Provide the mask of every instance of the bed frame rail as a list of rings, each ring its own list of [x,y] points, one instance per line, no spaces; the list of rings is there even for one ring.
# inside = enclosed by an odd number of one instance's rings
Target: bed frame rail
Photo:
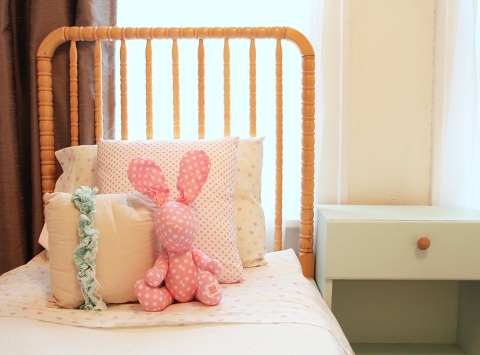
[[[145,59],[146,63],[146,139],[153,139],[152,58],[151,40],[172,40],[172,58],[174,139],[180,139],[180,105],[178,51],[177,40],[184,39],[195,39],[199,40],[198,53],[198,135],[201,140],[205,137],[205,87],[204,52],[203,39],[224,39],[224,136],[230,136],[230,39],[245,39],[250,40],[249,58],[250,62],[250,116],[249,121],[251,138],[256,136],[256,39],[273,39],[277,41],[276,52],[276,176],[275,231],[275,250],[282,250],[283,134],[283,82],[282,53],[281,40],[287,40],[296,44],[302,56],[302,161],[300,247],[299,257],[305,277],[313,277],[314,269],[313,239],[314,197],[314,175],[315,57],[313,47],[304,35],[290,27],[243,27],[187,28],[81,27],[61,27],[49,34],[41,44],[37,53],[37,71],[42,185],[43,193],[53,192],[55,184],[55,170],[52,81],[52,58],[57,47],[64,42],[71,41],[70,50],[70,99],[71,121],[71,145],[79,145],[78,128],[78,74],[76,41],[95,41],[94,59],[95,95],[95,128],[96,142],[103,137],[102,66],[102,57],[100,41],[121,41],[120,52],[121,111],[122,139],[128,139],[127,54],[125,40],[146,39]]]

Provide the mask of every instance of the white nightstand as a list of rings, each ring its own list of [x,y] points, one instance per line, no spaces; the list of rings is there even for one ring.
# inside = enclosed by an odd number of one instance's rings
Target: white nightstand
[[[476,303],[473,294],[480,292],[480,282],[473,283],[473,291],[458,295],[458,280],[480,280],[480,211],[468,208],[427,206],[319,206],[317,220],[316,259],[315,279],[325,300],[335,313],[334,284],[336,280],[372,280],[370,284],[362,285],[363,289],[370,287],[378,292],[388,292],[388,282],[394,283],[398,280],[425,280],[424,284],[434,290],[438,285],[426,280],[456,280],[441,284],[440,289],[445,288],[449,290],[446,294],[456,302],[458,298],[467,297],[466,303]],[[443,337],[454,343],[459,343],[456,320],[459,319],[458,329],[477,327],[474,331],[467,330],[473,339],[459,339],[466,343],[467,352],[463,352],[452,345],[390,345],[361,345],[355,346],[357,354],[383,353],[394,354],[468,354],[480,354],[480,341],[475,340],[480,334],[480,320],[462,319],[464,313],[480,312],[480,297],[474,309],[465,311],[460,307],[457,315],[457,304],[455,303],[455,313],[448,318],[456,322],[450,328],[450,335],[427,338],[426,342],[442,342]],[[415,337],[411,339],[393,340],[400,343],[424,342]],[[417,245],[419,239],[422,248],[430,244],[427,249],[421,251]],[[355,342],[363,342],[361,336],[355,336]],[[388,336],[386,341],[379,338],[378,342],[388,342]],[[356,286],[354,281],[347,286]]]

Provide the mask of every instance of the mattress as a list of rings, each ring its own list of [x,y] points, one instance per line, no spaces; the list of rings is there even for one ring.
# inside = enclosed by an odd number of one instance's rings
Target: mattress
[[[0,354],[75,354],[79,353],[100,354],[146,353],[205,354],[263,354],[267,353],[286,354],[310,353],[333,354],[354,354],[348,342],[333,315],[326,305],[316,287],[303,277],[298,260],[292,250],[266,254],[267,266],[245,269],[244,281],[240,284],[222,285],[224,296],[219,306],[210,307],[194,302],[173,305],[161,312],[150,313],[143,310],[138,303],[119,305],[109,305],[108,311],[101,312],[46,308],[49,293],[48,261],[42,253],[29,263],[0,276]]]

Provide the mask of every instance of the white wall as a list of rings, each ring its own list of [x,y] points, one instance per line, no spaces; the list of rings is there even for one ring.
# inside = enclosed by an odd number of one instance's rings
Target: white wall
[[[423,205],[429,205],[433,65],[434,21],[435,0],[351,0],[348,12],[343,12],[349,21],[349,48],[344,49],[348,56],[345,64],[348,71],[344,78],[344,90],[349,98],[347,116],[343,117],[348,126],[347,138],[348,144],[348,204]]]
[[[435,0],[324,0],[325,12],[321,29],[322,52],[317,54],[317,81],[323,84],[318,86],[317,95],[324,98],[322,107],[317,101],[317,112],[322,112],[323,116],[317,114],[317,149],[316,197],[319,204],[365,204],[428,205],[430,201],[430,171],[434,52]]]

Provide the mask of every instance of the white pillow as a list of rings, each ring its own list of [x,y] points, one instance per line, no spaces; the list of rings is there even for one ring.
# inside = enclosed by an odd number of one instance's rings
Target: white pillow
[[[131,194],[98,195],[94,196],[96,203],[96,211],[93,227],[99,231],[98,246],[98,251],[96,259],[96,277],[100,285],[98,291],[105,303],[123,303],[137,300],[134,290],[135,281],[144,278],[147,270],[151,268],[162,249],[154,230],[154,220],[156,212],[156,205],[148,198],[136,192]],[[79,243],[77,227],[80,211],[74,206],[71,193],[54,193],[44,195],[46,220],[49,235],[50,285],[53,296],[49,301],[50,305],[65,308],[76,308],[85,302],[77,278],[78,270],[73,259],[73,253]]]

